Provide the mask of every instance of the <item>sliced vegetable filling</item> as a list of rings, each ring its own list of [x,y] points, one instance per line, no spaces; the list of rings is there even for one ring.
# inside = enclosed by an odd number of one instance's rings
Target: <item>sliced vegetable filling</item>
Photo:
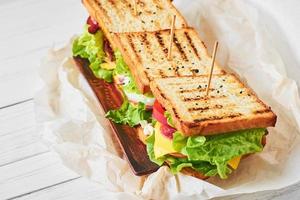
[[[104,80],[110,83],[115,82],[123,93],[125,98],[122,106],[118,109],[109,111],[106,115],[106,117],[117,123],[126,124],[130,126],[137,126],[142,120],[151,121],[151,113],[149,110],[152,106],[155,100],[152,94],[142,94],[138,89],[132,75],[121,54],[119,51],[115,51],[113,56],[111,56],[111,52],[106,53],[107,49],[111,49],[107,46],[107,42],[102,31],[93,24],[94,23],[89,17],[88,24],[84,28],[83,34],[74,40],[73,45],[73,56],[78,56],[88,60],[90,68],[96,77]]]

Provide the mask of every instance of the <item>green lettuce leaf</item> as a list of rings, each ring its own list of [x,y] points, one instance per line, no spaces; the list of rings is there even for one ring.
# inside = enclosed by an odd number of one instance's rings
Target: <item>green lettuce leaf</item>
[[[228,166],[228,162],[235,157],[262,151],[263,147],[261,143],[262,138],[265,133],[265,129],[251,129],[245,130],[218,135],[210,136],[197,136],[185,137],[178,131],[173,134],[173,148],[177,151],[187,156],[187,158],[177,158],[167,155],[159,158],[155,158],[154,153],[154,147],[155,137],[153,133],[146,141],[147,143],[147,150],[150,160],[161,166],[165,162],[169,163],[170,168],[173,173],[177,173],[186,167],[190,167],[206,176],[214,176],[219,175],[222,179],[226,179],[228,174],[230,174],[232,170]]]
[[[140,121],[144,120],[149,121],[151,117],[151,112],[147,110],[146,111],[146,106],[142,103],[138,103],[140,104],[136,105],[129,103],[127,99],[125,99],[122,105],[119,109],[114,110],[110,110],[106,115],[107,118],[110,119],[116,123],[123,124],[127,124],[132,127],[138,125]]]
[[[122,56],[120,51],[118,49],[116,52],[115,50],[116,65],[116,69],[115,67],[114,74],[117,75],[130,75],[130,71]]]
[[[164,114],[165,118],[166,116],[167,122],[171,127],[174,127],[174,125],[171,114],[167,111],[165,111]]]
[[[188,157],[188,160],[193,162],[198,161],[204,161],[216,167],[218,173],[221,178],[227,178],[227,174],[231,171],[228,167],[228,161],[238,156],[262,151],[263,147],[261,143],[262,138],[265,133],[265,129],[251,129],[239,131],[219,135],[209,136],[193,136],[186,138],[182,136],[180,132],[175,132],[174,134],[173,145],[174,149],[180,152]]]
[[[182,152],[183,150],[186,145],[188,137],[181,136],[183,135],[178,131],[176,131],[173,135],[173,146],[174,150],[176,150],[178,152]],[[186,154],[185,152],[184,154]]]
[[[128,77],[129,79],[129,80],[128,84],[122,86],[122,89],[127,92],[130,93],[132,93],[141,94],[141,93],[138,89],[136,84],[130,71],[129,68],[125,62],[122,56],[120,51],[116,51],[115,53],[116,63],[116,67],[114,70],[114,75],[123,75]]]
[[[186,167],[190,167],[194,169],[195,170],[200,172],[206,176],[214,176],[217,174],[217,170],[216,166],[210,164],[210,163],[202,161],[190,161],[186,158],[176,158],[172,156],[166,155],[159,158],[155,158],[154,150],[155,134],[153,134],[146,139],[147,151],[150,160],[160,166],[164,164],[163,163],[167,162],[170,167],[172,173],[176,174]]]
[[[73,45],[72,51],[74,56],[81,56],[79,57],[88,59],[91,64],[95,62],[96,64],[98,63],[99,65],[95,65],[94,64],[93,69],[95,69],[99,68],[105,56],[105,54],[103,48],[103,42],[104,36],[102,31],[98,31],[94,34],[90,34],[88,31],[88,27],[87,24],[84,28],[83,34],[82,34],[77,38],[74,40]]]
[[[110,83],[113,82],[113,72],[112,70],[108,70],[100,68],[96,70],[93,70],[95,76],[100,79],[104,79],[105,81]]]
[[[214,176],[218,174],[217,167],[213,165],[212,166],[209,162],[201,161],[191,161],[186,158],[176,158],[169,156],[166,159],[170,166],[171,172],[176,174],[176,173],[180,172],[183,168],[188,167],[193,168],[194,170],[199,172],[206,176]]]
[[[89,61],[91,70],[92,70],[95,76],[108,82],[112,82],[113,80],[113,72],[112,70],[102,69],[100,66],[101,63],[103,63],[105,57],[105,53],[103,49],[104,37],[104,35],[102,31],[98,31],[94,34],[90,34],[88,31],[88,25],[86,25],[83,34],[74,40],[72,49],[73,55],[74,57],[79,56],[79,57],[87,59]]]

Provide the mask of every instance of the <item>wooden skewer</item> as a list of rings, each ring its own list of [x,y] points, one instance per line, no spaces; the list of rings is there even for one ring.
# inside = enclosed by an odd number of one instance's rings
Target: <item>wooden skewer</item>
[[[170,33],[170,38],[168,50],[168,60],[171,60],[172,52],[172,48],[174,36],[175,24],[176,19],[176,15],[174,15],[172,21],[172,23]]]
[[[139,191],[141,191],[147,178],[147,176],[145,175],[143,176],[141,176],[141,181],[139,187]]]
[[[137,16],[137,2],[136,1],[138,0],[133,0],[134,8],[134,15]]]
[[[181,187],[178,174],[173,175],[175,176],[176,186],[177,192],[180,193],[181,191]]]
[[[212,60],[210,71],[210,73],[207,85],[206,92],[206,96],[210,95],[209,94],[210,86],[213,73],[214,65],[216,57],[216,55],[218,47],[218,41],[216,41],[214,45],[213,55]]]

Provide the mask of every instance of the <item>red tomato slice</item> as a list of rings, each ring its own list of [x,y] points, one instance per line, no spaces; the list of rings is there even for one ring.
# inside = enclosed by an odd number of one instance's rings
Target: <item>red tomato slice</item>
[[[99,30],[99,26],[96,20],[95,20],[90,16],[89,16],[86,23],[89,25],[88,29],[89,33],[94,34]]]
[[[173,139],[173,134],[176,130],[176,129],[168,125],[162,124],[161,127],[161,134],[162,134],[168,138],[169,139]]]
[[[157,100],[155,100],[153,107],[153,109],[152,116],[159,122],[164,125],[168,125],[166,117],[164,115],[165,110]]]
[[[163,114],[164,114],[165,110],[161,104],[156,100],[155,99],[154,106],[153,104],[154,109]]]
[[[153,111],[152,114],[153,118],[154,118],[159,122],[164,125],[165,125],[169,124],[167,122],[167,120],[163,113],[160,112],[155,109],[155,107],[153,107]]]

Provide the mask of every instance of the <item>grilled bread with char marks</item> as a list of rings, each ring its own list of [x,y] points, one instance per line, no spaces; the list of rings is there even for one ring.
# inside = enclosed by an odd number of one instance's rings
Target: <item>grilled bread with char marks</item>
[[[177,16],[175,28],[179,28],[186,27],[187,25],[186,21],[173,5],[170,0],[136,0],[137,10],[137,15],[135,15],[134,10],[134,0],[82,0],[89,13],[99,24],[101,28],[110,42],[112,44],[113,48],[117,48],[114,43],[111,37],[112,33],[135,32],[150,31],[154,31],[166,29],[170,28],[173,14]]]
[[[137,15],[135,15],[134,10],[133,0],[83,0],[84,4],[87,6],[89,11],[92,15],[100,24],[104,25],[107,30],[111,33],[132,32],[153,31],[171,28],[170,27],[173,15],[177,16],[175,28],[181,28],[186,26],[186,21],[176,9],[173,5],[170,0],[136,0],[137,10]]]
[[[197,135],[208,135],[217,134],[246,129],[255,128],[264,128],[274,126],[276,122],[276,115],[271,111],[270,107],[266,106],[253,92],[253,91],[240,82],[236,75],[230,74],[222,74],[220,75],[213,75],[209,96],[205,97],[207,84],[208,76],[179,77],[157,78],[151,82],[151,90],[160,103],[165,107],[167,111],[171,113],[175,127],[186,136]]]
[[[172,60],[167,60],[168,46],[170,38],[170,30],[164,30],[152,32],[121,33],[115,34],[114,39],[126,62],[129,66],[141,91],[146,92],[150,91],[150,81],[159,78],[171,77],[190,76],[208,74],[210,69],[211,62],[211,58],[208,56],[206,48],[196,32],[193,28],[185,28],[181,29],[174,30],[174,38],[172,48]],[[225,71],[216,65],[214,72],[216,74],[223,74]]]

